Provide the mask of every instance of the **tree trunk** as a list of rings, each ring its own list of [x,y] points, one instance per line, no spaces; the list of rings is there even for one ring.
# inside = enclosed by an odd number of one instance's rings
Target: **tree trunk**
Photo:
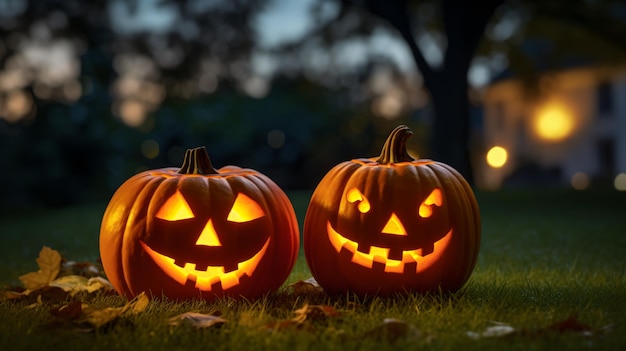
[[[430,152],[429,158],[449,164],[462,174],[470,184],[473,184],[473,174],[470,160],[469,139],[469,119],[468,84],[466,79],[462,79],[465,75],[454,72],[448,67],[437,74],[438,78],[437,82],[429,86],[435,114],[431,129]]]
[[[435,113],[430,143],[431,149],[431,158],[448,164],[458,170],[473,186],[473,177],[469,145],[469,108],[467,75],[471,61],[489,20],[497,7],[505,0],[484,0],[478,3],[461,0],[442,0],[443,26],[447,41],[442,67],[435,69],[427,62],[416,42],[413,30],[412,18],[408,14],[407,1],[366,0],[368,7],[371,12],[388,21],[399,33],[408,45],[418,68],[422,74],[425,86],[430,91]]]

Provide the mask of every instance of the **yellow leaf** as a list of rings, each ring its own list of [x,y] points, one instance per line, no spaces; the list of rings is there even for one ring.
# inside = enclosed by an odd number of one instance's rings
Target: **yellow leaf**
[[[133,315],[143,312],[149,304],[149,299],[146,294],[142,292],[132,300],[122,307],[117,307],[115,308],[111,307],[100,309],[89,306],[83,307],[83,320],[95,327],[98,328],[122,316]]]
[[[44,246],[40,252],[36,261],[39,266],[39,271],[25,274],[19,277],[20,280],[28,290],[34,290],[46,286],[58,276],[62,259],[59,252],[48,247]]]
[[[88,278],[77,275],[67,275],[54,280],[49,283],[50,286],[58,287],[69,293],[73,296],[81,292],[92,293],[99,290],[112,290],[113,288],[109,281],[100,277]]]

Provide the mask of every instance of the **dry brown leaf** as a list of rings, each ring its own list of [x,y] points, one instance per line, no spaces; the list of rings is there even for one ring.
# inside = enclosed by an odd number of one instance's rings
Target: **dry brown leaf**
[[[50,312],[53,316],[68,321],[77,319],[81,315],[82,311],[82,307],[83,305],[81,301],[77,300],[69,303],[69,304],[61,306],[60,307],[51,309]]]
[[[100,276],[103,276],[101,265],[91,262],[80,262],[67,260],[63,260],[61,264],[60,276],[75,275],[79,275],[88,278]]]
[[[58,278],[48,284],[52,286],[58,287],[69,293],[71,297],[78,293],[83,292],[92,293],[101,290],[112,290],[113,288],[110,282],[104,278],[98,277],[88,278],[78,275],[69,275]]]
[[[310,320],[317,321],[339,316],[339,312],[334,308],[329,306],[323,305],[311,305],[305,304],[303,307],[294,311],[294,313],[297,315],[291,320],[297,323],[302,323],[307,320],[312,321]]]
[[[219,316],[209,314],[205,314],[194,312],[186,312],[170,318],[168,321],[169,325],[179,326],[180,325],[189,325],[198,329],[207,328],[213,326],[218,326],[222,324],[227,322],[227,320]]]
[[[323,293],[323,288],[317,283],[316,279],[312,277],[305,280],[300,280],[296,282],[291,284],[290,287],[295,294],[312,294]]]
[[[43,304],[57,304],[66,301],[69,296],[69,294],[59,287],[55,287],[47,285],[32,291],[28,291],[24,292],[26,301],[32,304],[34,303]]]
[[[13,291],[0,291],[0,301],[5,300],[11,300],[15,301],[23,299],[25,295],[21,292]]]
[[[266,324],[265,329],[274,331],[289,328],[300,330],[314,331],[314,328],[312,322],[325,320],[329,318],[334,318],[340,315],[336,309],[332,307],[324,305],[311,305],[305,304],[304,306],[294,311],[295,315],[292,319],[279,321]]]
[[[142,293],[122,307],[118,307],[96,308],[92,306],[85,306],[83,309],[82,321],[86,322],[95,327],[95,328],[99,328],[121,317],[137,314],[143,312],[147,307],[149,303],[149,299],[146,294],[142,292]]]
[[[19,277],[20,280],[28,290],[34,290],[47,285],[57,277],[59,273],[62,258],[59,252],[48,247],[44,246],[40,252],[36,261],[40,268],[37,272],[30,272]]]

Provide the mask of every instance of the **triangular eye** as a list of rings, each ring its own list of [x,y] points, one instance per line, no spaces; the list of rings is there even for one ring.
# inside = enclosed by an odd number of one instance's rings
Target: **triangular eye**
[[[169,198],[161,207],[157,213],[155,217],[168,221],[177,221],[192,218],[194,218],[194,215],[189,206],[187,202],[183,196],[179,191],[175,191],[177,192]]]
[[[227,220],[231,222],[241,223],[244,222],[248,222],[264,216],[265,216],[265,212],[258,203],[249,197],[244,194],[239,193],[233,205],[231,210],[228,215]]]
[[[435,188],[429,195],[422,203],[419,208],[419,215],[423,218],[427,218],[431,216],[433,211],[432,205],[439,207],[443,205],[443,197],[441,189]]]
[[[371,207],[369,202],[365,196],[356,188],[351,188],[348,192],[346,196],[346,198],[349,203],[353,203],[358,202],[357,209],[362,213],[367,213],[370,209]]]

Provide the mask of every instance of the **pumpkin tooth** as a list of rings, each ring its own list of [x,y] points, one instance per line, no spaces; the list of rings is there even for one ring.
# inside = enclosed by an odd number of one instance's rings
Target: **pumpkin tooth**
[[[177,260],[176,260],[172,263],[179,267],[184,268],[186,266],[188,262],[181,262],[181,260],[179,259]]]
[[[236,270],[238,269],[239,263],[231,263],[223,266],[225,272],[237,271]]]
[[[425,256],[431,254],[434,250],[434,243],[431,243],[424,246],[420,249],[421,251],[420,256],[424,257]]]

